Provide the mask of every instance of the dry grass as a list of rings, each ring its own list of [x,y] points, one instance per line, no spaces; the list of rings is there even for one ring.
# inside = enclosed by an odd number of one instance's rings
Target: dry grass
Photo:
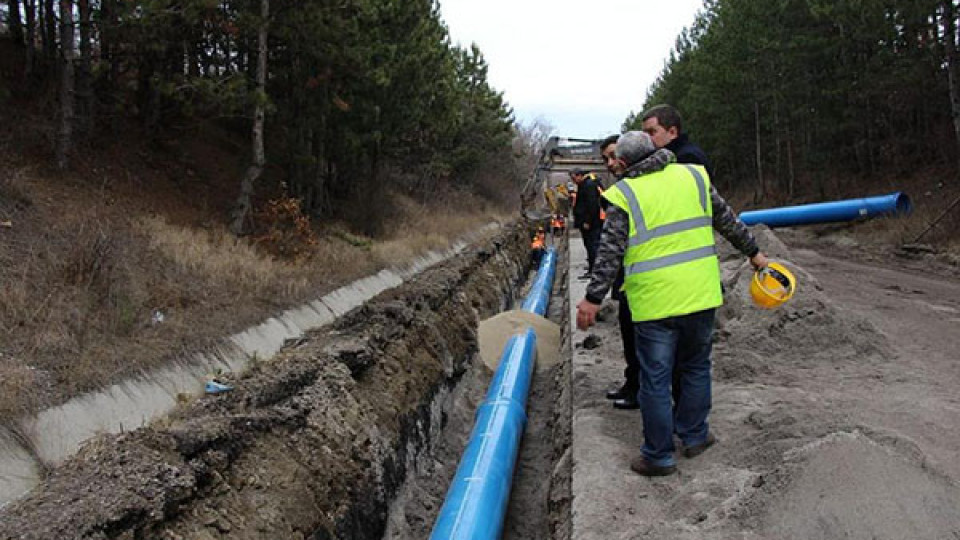
[[[310,282],[296,266],[282,261],[275,260],[263,254],[247,241],[233,236],[222,226],[212,230],[192,229],[167,223],[162,217],[152,216],[137,221],[137,228],[149,241],[148,247],[169,260],[179,272],[199,275],[204,280],[204,286],[232,290],[255,296],[280,294],[283,298],[300,296],[310,288]]]
[[[143,191],[132,190],[108,200],[84,183],[71,184],[28,170],[5,175],[0,168],[0,211],[15,225],[0,232],[0,421],[56,404],[78,394],[148,370],[186,352],[201,350],[212,341],[257,323],[280,310],[317,297],[337,287],[391,265],[406,263],[429,250],[444,249],[455,239],[503,215],[469,197],[426,205],[399,196],[386,238],[374,240],[349,234],[342,225],[328,224],[308,256],[294,263],[272,258],[245,239],[236,239],[220,225],[192,227],[188,208],[176,206],[176,221],[164,217],[164,212],[143,210]],[[164,321],[157,325],[151,318],[155,311],[164,313]]]
[[[4,374],[0,382],[0,422],[6,419],[12,418],[35,408],[38,404],[38,394],[36,390],[40,384],[34,370],[26,366],[14,364],[10,365],[0,362],[0,373]]]
[[[398,208],[398,217],[395,222],[390,224],[387,237],[373,244],[371,250],[374,259],[384,266],[406,263],[432,250],[440,250],[445,249],[458,239],[493,221],[505,222],[508,218],[506,212],[484,204],[484,202],[469,194],[461,194],[456,197],[450,197],[438,204],[428,205],[417,202],[407,197],[394,194],[395,203]]]
[[[892,248],[916,242],[919,235],[938,218],[942,216],[948,205],[960,196],[960,186],[949,186],[942,183],[939,175],[931,175],[902,182],[897,188],[910,195],[913,205],[913,212],[906,216],[869,220],[850,229],[851,236],[861,245],[877,245]],[[936,251],[949,255],[960,256],[960,205],[944,216],[936,225],[920,238],[919,242],[932,246]]]

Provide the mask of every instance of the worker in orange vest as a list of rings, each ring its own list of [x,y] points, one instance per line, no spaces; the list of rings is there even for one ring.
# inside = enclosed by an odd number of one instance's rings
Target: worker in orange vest
[[[563,217],[559,214],[555,214],[552,218],[551,222],[551,226],[554,236],[558,236],[563,234],[565,227],[565,222]]]
[[[538,267],[546,248],[546,244],[545,233],[542,227],[538,227],[537,231],[531,243],[531,258],[534,265]]]

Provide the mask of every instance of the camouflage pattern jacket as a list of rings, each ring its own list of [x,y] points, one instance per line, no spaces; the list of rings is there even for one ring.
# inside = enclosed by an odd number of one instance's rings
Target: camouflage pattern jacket
[[[607,211],[607,218],[603,228],[591,279],[587,288],[586,299],[594,304],[600,304],[612,285],[622,264],[629,233],[629,216],[627,212],[611,204]],[[754,257],[759,251],[755,238],[711,183],[710,192],[713,213],[712,220],[713,229],[719,233],[746,257]],[[662,170],[667,165],[676,161],[675,155],[664,147],[628,169],[620,178],[630,178]]]

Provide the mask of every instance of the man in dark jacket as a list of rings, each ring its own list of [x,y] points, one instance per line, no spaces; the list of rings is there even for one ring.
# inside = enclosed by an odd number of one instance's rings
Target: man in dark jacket
[[[627,300],[620,290],[624,281],[624,271],[622,265],[612,287],[614,297],[618,302],[618,318],[626,365],[624,372],[624,381],[620,387],[606,393],[607,399],[613,400],[613,407],[620,409],[635,409],[639,408],[638,394],[640,381],[640,369],[635,347],[632,318]],[[624,172],[621,162],[616,159],[615,153],[619,135],[611,135],[602,141],[600,148],[602,157],[609,172],[619,180]]]
[[[645,112],[642,117],[642,130],[649,135],[657,149],[664,148],[671,151],[675,156],[677,163],[703,165],[709,176],[714,178],[714,171],[704,151],[698,146],[690,141],[688,135],[682,131],[682,119],[678,109],[668,104],[661,104],[652,107]],[[675,401],[679,402],[680,394],[679,374],[675,372],[673,384],[673,396]]]
[[[714,177],[714,171],[704,151],[697,145],[689,141],[688,135],[682,131],[682,119],[678,110],[670,105],[663,104],[652,107],[642,115],[642,130],[650,136],[657,148],[665,148],[671,151],[676,157],[676,162],[682,164],[698,164],[705,167],[709,176]]]
[[[588,265],[587,272],[579,279],[587,279],[592,271],[603,226],[603,221],[601,217],[601,202],[599,181],[594,173],[586,174],[584,170],[576,169],[571,172],[571,177],[577,187],[576,201],[573,210],[574,226],[580,230],[587,253]]]

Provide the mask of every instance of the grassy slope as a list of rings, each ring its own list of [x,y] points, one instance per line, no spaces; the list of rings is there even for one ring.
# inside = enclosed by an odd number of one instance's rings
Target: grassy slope
[[[239,185],[245,144],[216,131],[186,133],[176,140],[150,144],[134,131],[96,141],[77,151],[72,172],[62,174],[54,170],[40,115],[21,112],[0,125],[30,124],[30,131],[3,128],[0,132],[0,222],[9,221],[11,226],[0,226],[0,419],[59,403],[70,397],[153,367],[183,352],[201,349],[212,341],[260,321],[279,310],[319,296],[350,281],[435,248],[441,248],[477,226],[505,216],[499,210],[475,200],[463,205],[437,204],[429,207],[395,194],[395,207],[400,209],[385,238],[369,241],[349,234],[341,223],[324,223],[309,259],[296,262],[275,260],[246,240],[235,240],[225,229],[226,214]],[[151,321],[155,309],[165,314],[161,324]]]

